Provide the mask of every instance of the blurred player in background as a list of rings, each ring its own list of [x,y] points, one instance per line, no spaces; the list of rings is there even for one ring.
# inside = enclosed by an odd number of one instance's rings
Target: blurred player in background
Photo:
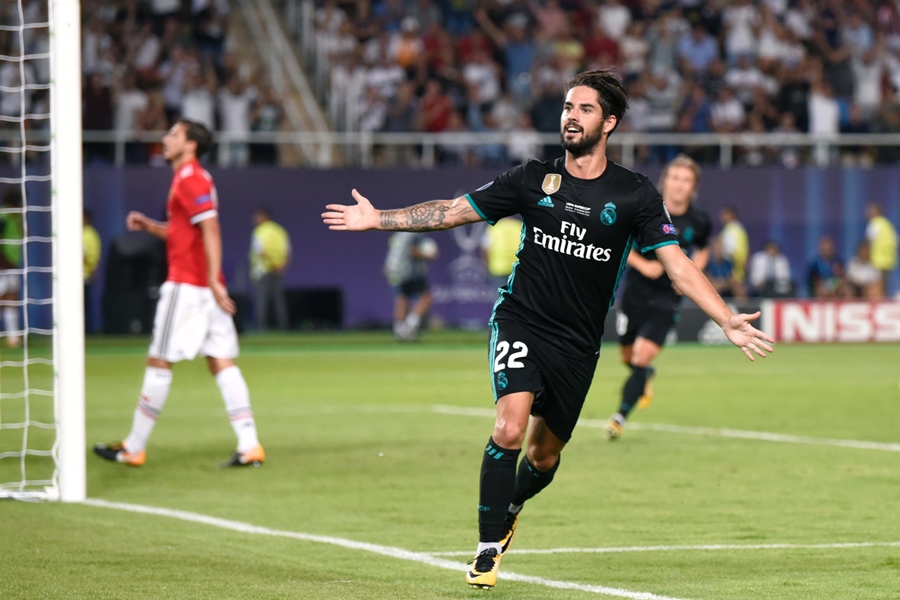
[[[388,251],[384,265],[384,274],[394,291],[393,332],[399,341],[416,341],[420,328],[431,306],[432,298],[427,278],[429,262],[438,258],[438,248],[435,241],[419,234],[410,232],[397,232],[388,239]]]
[[[184,360],[191,360],[199,354],[206,356],[209,368],[219,386],[231,424],[238,438],[236,451],[222,466],[260,465],[265,459],[264,449],[259,443],[247,385],[241,372],[234,361],[239,352],[237,335],[232,318],[236,305],[229,296],[221,270],[222,251],[217,194],[211,177],[198,160],[212,145],[212,136],[203,124],[179,119],[163,138],[163,152],[175,173],[167,204],[168,222],[156,221],[139,212],[130,212],[127,217],[127,228],[133,231],[146,231],[167,242],[168,277],[160,291],[143,385],[129,436],[123,441],[107,445],[96,444],[93,451],[103,458],[133,466],[144,465],[146,445],[168,396],[172,379],[172,364]]]
[[[625,421],[635,405],[648,406],[653,397],[651,381],[655,370],[650,364],[661,351],[669,332],[676,324],[678,308],[682,295],[673,285],[663,266],[652,250],[645,255],[632,248],[628,257],[629,269],[622,298],[622,312],[627,322],[619,340],[622,360],[631,372],[623,387],[619,410],[609,418],[604,430],[607,439],[614,440],[621,436]],[[699,165],[692,159],[682,153],[665,166],[660,181],[661,194],[675,230],[679,245],[701,272],[706,268],[709,256],[708,243],[711,231],[711,220],[707,214],[693,206],[701,172]]]
[[[5,193],[2,202],[3,214],[0,214],[0,303],[7,346],[13,349],[21,345],[21,336],[19,315],[20,309],[18,305],[22,279],[21,271],[22,265],[24,229],[23,222],[23,200],[22,191],[17,187],[9,187]]]
[[[496,305],[490,324],[490,366],[497,413],[493,434],[485,447],[481,469],[478,515],[480,541],[465,580],[471,587],[488,588],[495,586],[500,560],[511,544],[522,505],[551,483],[581,410],[597,364],[605,318],[633,242],[644,252],[654,250],[674,284],[721,326],[727,336],[750,360],[771,350],[771,338],[749,324],[760,315],[733,314],[700,271],[682,252],[660,196],[648,178],[609,161],[605,153],[607,140],[629,105],[619,77],[608,70],[584,71],[568,82],[560,123],[564,157],[550,161],[531,160],[504,173],[478,190],[451,200],[434,200],[403,209],[379,211],[354,188],[355,205],[328,204],[322,220],[332,229],[348,231],[379,230],[431,231],[445,229],[483,220],[492,224],[509,215],[521,214],[526,229],[518,263]],[[518,458],[524,444],[527,452],[520,464]]]

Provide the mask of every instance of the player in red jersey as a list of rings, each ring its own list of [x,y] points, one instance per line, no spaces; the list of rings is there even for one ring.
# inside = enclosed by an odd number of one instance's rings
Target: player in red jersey
[[[175,173],[167,204],[167,222],[156,221],[139,212],[128,213],[126,223],[130,231],[146,231],[166,241],[168,269],[167,281],[161,287],[143,385],[129,436],[122,442],[94,445],[94,451],[103,458],[133,466],[144,465],[146,444],[167,398],[172,380],[171,363],[195,358],[199,354],[205,356],[222,394],[230,420],[238,439],[236,452],[222,466],[260,465],[266,458],[259,441],[251,408],[248,388],[241,372],[234,361],[239,353],[237,335],[232,318],[236,307],[227,290],[221,270],[222,250],[216,191],[211,176],[197,161],[212,145],[212,134],[201,124],[182,119],[175,123],[163,139],[164,156],[171,164]]]

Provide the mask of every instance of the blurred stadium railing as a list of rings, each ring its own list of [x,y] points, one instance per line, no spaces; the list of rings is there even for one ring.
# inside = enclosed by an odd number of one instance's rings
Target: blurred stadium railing
[[[236,139],[223,132],[217,134],[217,143],[272,144],[305,148],[298,163],[282,161],[282,166],[312,166],[323,168],[352,166],[361,167],[395,167],[434,168],[440,166],[439,156],[441,149],[474,150],[487,144],[509,144],[511,135],[504,133],[477,133],[465,132],[432,134],[408,133],[304,131],[282,132],[250,132]],[[900,157],[892,157],[900,147],[900,134],[851,134],[831,135],[738,133],[734,134],[718,134],[638,133],[618,132],[609,138],[610,155],[616,160],[629,167],[640,166],[644,162],[639,158],[643,150],[655,147],[673,148],[690,153],[694,150],[710,149],[712,160],[701,161],[728,168],[738,164],[736,157],[750,147],[771,154],[765,165],[780,165],[777,155],[787,149],[796,150],[799,162],[785,166],[812,165],[822,167],[840,163],[843,150],[868,148],[878,164],[894,164]],[[125,164],[125,145],[130,142],[157,143],[166,132],[146,132],[139,135],[112,131],[84,131],[85,143],[110,144],[115,148],[113,163],[120,166]],[[542,145],[559,146],[559,134],[550,133],[534,138]],[[13,131],[0,131],[0,145],[11,145]],[[40,132],[33,132],[29,137],[29,143],[42,143]],[[406,149],[409,153],[384,152],[387,148]]]

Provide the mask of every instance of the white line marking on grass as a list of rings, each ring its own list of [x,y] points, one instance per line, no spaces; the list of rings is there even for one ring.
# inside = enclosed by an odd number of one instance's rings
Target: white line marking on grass
[[[581,548],[523,549],[517,548],[509,552],[516,555],[523,554],[541,555],[573,553],[591,553],[604,554],[640,552],[670,552],[693,551],[746,550],[795,549],[843,549],[889,547],[900,547],[900,542],[852,542],[848,543],[804,544],[775,543],[771,544],[738,545],[728,544],[694,545],[670,545],[648,546]],[[469,554],[463,551],[454,551],[450,552],[432,552],[432,556],[464,556]]]
[[[87,499],[83,503],[91,506],[166,517],[217,527],[242,533],[286,538],[332,545],[350,549],[370,552],[397,559],[406,560],[462,573],[466,568],[464,564],[434,556],[432,554],[409,551],[404,549],[335,537],[279,530],[249,524],[185,511],[108,501],[100,499]],[[558,589],[566,589],[636,600],[680,600],[680,599],[643,592],[548,579],[501,571],[500,578]]]
[[[837,447],[894,452],[900,452],[900,443],[890,443],[830,438],[822,438],[723,428],[694,427],[659,423],[639,423],[629,422],[628,429],[660,431],[671,433],[743,439],[783,443]],[[469,416],[495,417],[495,411],[487,409],[458,407],[443,405],[434,405],[433,411],[442,414]],[[579,419],[578,427],[603,428],[606,422],[592,419]]]

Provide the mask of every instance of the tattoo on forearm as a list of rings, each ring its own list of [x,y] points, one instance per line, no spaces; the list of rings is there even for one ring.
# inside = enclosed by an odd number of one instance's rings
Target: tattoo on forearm
[[[393,210],[381,211],[381,227],[386,230],[390,230],[397,229],[399,225],[398,221],[397,216],[398,211]]]
[[[381,211],[380,216],[382,230],[425,231],[441,230],[477,221],[477,217],[468,204],[447,200],[434,200],[403,209]]]
[[[441,229],[445,219],[449,207],[442,201],[433,201],[417,205],[407,209],[408,224],[410,229],[416,230]]]

